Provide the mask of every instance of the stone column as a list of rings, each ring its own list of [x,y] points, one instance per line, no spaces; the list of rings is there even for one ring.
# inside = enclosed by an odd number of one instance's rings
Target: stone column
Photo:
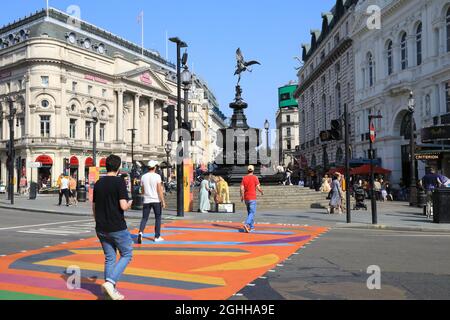
[[[118,97],[117,102],[117,107],[116,122],[117,132],[116,137],[117,141],[122,142],[124,141],[124,109],[123,98],[124,98],[123,94],[124,94],[123,90],[118,90],[117,93]]]
[[[136,137],[139,137],[140,135],[140,94],[136,94],[135,96],[134,107],[134,122],[133,120],[134,125],[133,128],[136,129]]]
[[[155,101],[153,98],[150,98],[149,101],[149,110],[148,114],[149,120],[148,126],[149,124],[148,133],[148,144],[150,145],[154,145],[155,143],[154,137],[155,135],[155,109],[154,105]]]
[[[61,76],[61,84],[60,105],[61,106],[60,113],[60,126],[59,131],[57,136],[63,138],[68,138],[69,134],[68,135],[69,121],[67,115],[67,111],[66,90],[66,86],[67,80],[66,76]]]
[[[24,80],[26,93],[25,91],[25,137],[29,137],[34,134],[32,134],[32,130],[31,123],[32,125],[30,107],[31,99],[30,80],[30,76],[27,74]]]

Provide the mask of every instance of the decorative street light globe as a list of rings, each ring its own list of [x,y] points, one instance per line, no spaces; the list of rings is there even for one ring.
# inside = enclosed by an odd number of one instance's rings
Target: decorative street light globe
[[[166,154],[170,154],[172,150],[172,143],[169,141],[167,141],[165,145],[165,150]]]
[[[415,111],[415,103],[414,94],[411,90],[409,97],[408,104],[408,108],[411,113]]]
[[[192,84],[192,75],[187,66],[185,66],[185,67],[181,74],[181,79],[183,86],[184,84],[185,89],[190,89],[190,88]]]
[[[264,126],[265,130],[269,130],[270,126],[270,124],[268,120],[266,120],[264,124]]]
[[[99,113],[95,107],[94,109],[91,113],[91,115],[95,122],[96,121],[97,121],[99,117]]]

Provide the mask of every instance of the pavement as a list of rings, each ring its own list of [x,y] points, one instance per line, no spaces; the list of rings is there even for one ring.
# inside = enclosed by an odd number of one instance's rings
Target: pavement
[[[370,203],[366,202],[369,206],[369,211],[352,211],[351,223],[347,223],[345,214],[341,215],[327,215],[324,209],[274,210],[258,210],[257,221],[261,222],[274,223],[282,222],[288,224],[317,225],[336,228],[373,229],[428,232],[450,232],[450,224],[435,224],[431,219],[427,219],[420,208],[411,207],[405,202],[378,202],[378,224],[372,224],[372,215],[370,209]],[[92,216],[89,203],[80,203],[76,206],[57,206],[57,195],[39,195],[36,200],[30,200],[26,197],[20,196],[15,197],[15,203],[12,207],[5,195],[0,195],[0,209],[25,210],[25,211],[85,217]],[[218,221],[242,222],[246,213],[241,211],[231,214],[186,212],[183,218],[178,217],[175,210],[164,210],[163,219],[168,220],[191,220]],[[131,210],[125,214],[128,219],[140,219],[142,215],[141,211]]]

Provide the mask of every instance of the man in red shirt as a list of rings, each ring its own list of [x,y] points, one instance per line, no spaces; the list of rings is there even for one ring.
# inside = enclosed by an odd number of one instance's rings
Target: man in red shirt
[[[254,174],[254,165],[249,165],[248,168],[248,175],[243,178],[240,189],[241,197],[241,201],[245,202],[247,209],[248,217],[244,225],[244,230],[248,233],[254,231],[254,217],[256,213],[257,200],[257,196],[256,191],[257,189],[263,196],[263,192],[261,188],[259,180]]]

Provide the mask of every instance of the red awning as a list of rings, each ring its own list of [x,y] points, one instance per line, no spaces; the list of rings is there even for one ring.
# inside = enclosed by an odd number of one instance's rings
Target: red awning
[[[367,164],[360,167],[352,169],[351,172],[352,175],[369,175],[370,173],[370,166],[371,165]],[[377,174],[382,174],[386,175],[391,174],[392,171],[378,166],[374,166],[374,173]]]
[[[79,161],[77,157],[74,156],[70,158],[70,166],[73,167],[78,167],[79,165]]]
[[[92,157],[88,157],[85,162],[85,167],[94,167],[94,162]]]
[[[345,168],[343,167],[337,167],[339,168],[334,168],[330,169],[327,173],[329,175],[333,175],[337,172],[339,172],[339,173],[344,175],[345,173]]]
[[[102,158],[100,161],[100,167],[106,167],[106,158]]]
[[[42,165],[52,166],[53,165],[53,161],[51,157],[46,155],[42,155],[37,157],[35,162],[39,162],[43,164]]]

